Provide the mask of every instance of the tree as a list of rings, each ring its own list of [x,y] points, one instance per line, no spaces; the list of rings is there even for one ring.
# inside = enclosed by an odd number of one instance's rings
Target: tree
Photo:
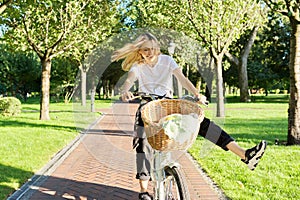
[[[266,95],[267,95],[269,89],[274,89],[289,90],[289,49],[290,27],[288,24],[287,19],[280,15],[272,12],[270,12],[268,16],[268,23],[258,34],[257,38],[257,43],[253,47],[253,51],[250,56],[249,69],[253,80],[257,80],[258,86],[265,89]],[[261,71],[266,71],[262,74]]]
[[[230,60],[230,62],[237,66],[238,67],[240,95],[240,101],[243,102],[247,102],[251,99],[250,98],[248,90],[248,78],[247,63],[251,48],[253,44],[258,31],[259,26],[253,26],[255,27],[251,30],[250,35],[248,40],[241,50],[239,54],[241,56],[237,57],[235,56],[229,52],[225,52],[226,57]]]
[[[247,68],[249,87],[252,92],[257,92],[261,89],[264,89],[266,95],[268,95],[269,90],[275,89],[288,90],[289,86],[289,72],[288,68],[289,56],[289,48],[287,48],[289,45],[290,30],[289,26],[282,16],[269,11],[267,16],[268,21],[259,30],[256,36],[256,41],[253,45],[247,61]],[[239,81],[236,75],[238,72],[237,66],[231,62],[232,65],[224,71],[224,79],[227,85],[237,87]],[[239,56],[249,39],[250,31],[244,34],[235,42],[230,47],[230,54]]]
[[[217,97],[217,116],[222,117],[225,115],[224,106],[224,99],[223,76],[222,77],[223,70],[222,63],[223,57],[228,50],[233,41],[240,37],[241,34],[257,25],[261,18],[260,13],[261,9],[260,4],[255,1],[248,2],[244,1],[211,1],[207,2],[201,1],[197,2],[189,1],[186,5],[186,9],[188,13],[188,17],[191,27],[190,32],[194,32],[199,40],[203,41],[206,47],[208,47],[211,53],[215,66]]]
[[[15,96],[23,98],[26,102],[27,94],[30,94],[32,92],[36,92],[40,90],[40,86],[39,82],[40,78],[40,68],[38,64],[38,58],[31,52],[13,51],[9,51],[8,46],[3,44],[0,47],[1,52],[0,57],[0,94]]]
[[[138,27],[141,26],[154,25],[157,27],[163,27],[172,29],[183,32],[192,38],[202,43],[204,47],[208,49],[213,59],[213,61],[217,83],[217,116],[222,117],[225,115],[224,100],[224,95],[222,70],[222,62],[225,52],[228,52],[228,48],[234,40],[236,40],[244,31],[252,28],[256,25],[261,16],[260,15],[261,5],[255,1],[234,0],[224,1],[206,1],[202,0],[196,1],[188,0],[176,4],[171,1],[163,1],[165,2],[144,0],[142,1],[134,1],[135,8],[131,12],[137,16],[132,21],[137,21],[133,24]]]
[[[51,62],[53,58],[66,55],[79,55],[78,50],[81,50],[86,45],[91,45],[90,41],[95,41],[98,37],[106,36],[106,27],[112,25],[106,22],[111,18],[114,6],[114,2],[107,0],[99,1],[101,0],[71,0],[66,2],[62,0],[35,1],[27,0],[22,1],[20,0],[14,6],[9,8],[9,13],[2,18],[11,29],[4,35],[11,39],[18,41],[18,47],[23,47],[30,48],[37,54],[40,59],[42,68],[42,79],[40,109],[40,120],[50,120],[49,111],[50,84],[51,66]]]
[[[115,62],[111,63],[103,73],[100,81],[98,86],[98,90],[100,90],[101,87],[103,90],[103,95],[105,99],[110,98],[113,89],[120,79],[125,73],[126,72],[122,70],[121,66],[121,62],[119,61],[120,62]]]
[[[94,22],[99,24],[96,26],[91,26],[89,31],[92,35],[92,37],[86,39],[85,42],[76,48],[76,54],[72,53],[73,59],[77,61],[79,68],[80,72],[81,84],[81,102],[82,106],[86,106],[87,80],[87,74],[91,66],[85,62],[88,56],[94,55],[93,49],[94,50],[105,41],[121,30],[121,25],[119,19],[120,18],[118,10],[118,1],[111,1],[111,3],[105,5],[107,6],[103,7],[102,6],[103,14],[99,13],[99,16],[90,20],[94,20],[93,24]],[[91,12],[94,10],[93,5],[90,6]],[[92,90],[96,90],[96,86],[90,89]],[[92,100],[95,98],[92,94],[91,98]]]
[[[74,93],[74,81],[78,72],[78,63],[74,60],[71,58],[55,58],[57,59],[53,59],[52,69],[51,80],[51,86],[50,93],[55,96],[58,101],[60,96],[64,96],[63,97],[65,103],[71,102],[70,101]]]
[[[287,144],[291,145],[294,144],[300,144],[300,69],[300,45],[299,47],[300,41],[300,11],[299,2],[294,0],[284,0],[286,1],[280,0],[264,0],[264,1],[272,11],[280,13],[284,16],[288,17],[290,24],[291,28],[290,47],[290,61],[289,65],[290,77],[290,96],[288,114],[288,129]]]
[[[0,16],[2,14],[7,7],[13,0],[1,0],[0,3]]]

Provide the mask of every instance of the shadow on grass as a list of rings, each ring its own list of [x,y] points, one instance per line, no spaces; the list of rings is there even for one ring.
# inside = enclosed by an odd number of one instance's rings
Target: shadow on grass
[[[21,185],[25,182],[26,182],[28,178],[30,178],[33,174],[33,172],[31,172],[16,168],[11,166],[7,166],[2,164],[0,164],[0,199],[6,199],[6,197],[14,192],[15,189],[3,184],[11,182],[12,180],[17,183]]]
[[[90,113],[90,111],[74,110],[50,110],[49,113]],[[22,112],[26,113],[29,112],[27,113],[32,112],[39,113],[40,111],[40,109],[37,109],[29,107],[23,107],[22,110]]]
[[[283,119],[272,119],[274,120],[266,119],[265,120],[259,119],[252,119],[243,121],[239,121],[237,118],[237,123],[230,122],[226,122],[226,124],[224,128],[226,131],[226,127],[230,127],[231,130],[238,130],[228,134],[232,135],[235,139],[236,139],[241,142],[253,142],[257,143],[261,140],[266,140],[270,144],[274,144],[276,139],[282,140],[280,141],[286,140],[287,136],[287,122],[282,120]]]
[[[251,96],[251,102],[248,103],[288,103],[289,101],[289,95],[278,95],[260,96],[253,96],[255,95]],[[226,103],[241,103],[240,101],[240,97],[238,96],[232,96],[230,97],[226,97]]]
[[[50,124],[41,124],[35,123],[25,122],[14,120],[4,119],[6,120],[0,120],[0,126],[3,127],[30,127],[41,128],[45,128],[50,127],[50,128],[59,130],[74,131],[76,128],[73,126],[62,126]]]
[[[39,108],[25,107],[26,106],[23,107],[22,105],[22,112],[38,112],[41,110]]]

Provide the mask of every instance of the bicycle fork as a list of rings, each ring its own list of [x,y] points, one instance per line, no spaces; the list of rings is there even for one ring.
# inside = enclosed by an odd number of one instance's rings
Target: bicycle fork
[[[155,151],[154,153],[153,166],[152,168],[153,172],[151,173],[153,177],[154,189],[154,199],[157,200],[163,200],[164,198],[164,185],[163,180],[165,179],[165,175],[162,163],[163,159],[162,160],[163,155],[162,155],[163,153],[159,151]]]
[[[165,152],[156,151],[155,149],[154,155],[152,171],[152,177],[154,185],[154,199],[157,200],[165,200],[166,198],[166,193],[165,182],[167,174],[165,172],[165,167],[171,167],[173,166],[171,160],[171,153],[169,152],[165,153]],[[174,164],[173,162],[174,166],[176,166],[175,162]]]

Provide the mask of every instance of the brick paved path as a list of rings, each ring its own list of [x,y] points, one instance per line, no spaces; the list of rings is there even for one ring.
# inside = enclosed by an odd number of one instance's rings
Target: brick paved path
[[[45,200],[50,199],[76,199],[88,200],[92,199],[107,200],[136,200],[139,192],[139,186],[138,182],[135,178],[135,153],[132,149],[131,145],[132,141],[134,114],[137,108],[136,104],[114,104],[112,108],[103,110],[106,114],[80,141],[76,147],[53,171],[49,176],[41,175],[44,180],[39,185],[32,184],[26,193],[21,199]],[[204,199],[211,200],[220,198],[217,192],[206,180],[196,166],[194,162],[188,154],[181,154],[179,161],[183,168],[183,172],[187,180],[190,194],[192,200]],[[150,192],[152,192],[152,186],[150,185]]]

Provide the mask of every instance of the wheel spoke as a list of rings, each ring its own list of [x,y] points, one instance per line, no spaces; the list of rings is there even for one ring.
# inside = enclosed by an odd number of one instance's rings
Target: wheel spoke
[[[189,200],[189,197],[188,192],[185,185],[183,181],[183,178],[180,173],[178,168],[174,167],[175,168],[166,168],[165,170],[165,174],[166,172],[167,176],[165,180],[165,200]]]

